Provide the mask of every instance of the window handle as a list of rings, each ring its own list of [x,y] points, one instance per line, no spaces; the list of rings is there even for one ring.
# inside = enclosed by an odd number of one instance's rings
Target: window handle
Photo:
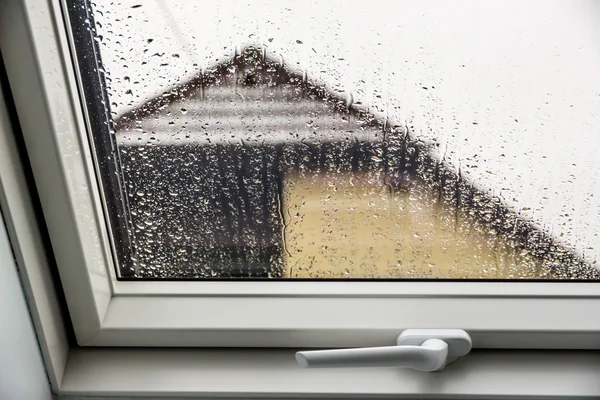
[[[469,353],[472,347],[471,338],[467,332],[457,329],[407,329],[398,336],[396,346],[364,348],[308,351],[301,351],[296,353],[296,360],[301,366],[311,368],[344,367],[394,367],[409,368],[424,371],[442,371],[446,365]]]

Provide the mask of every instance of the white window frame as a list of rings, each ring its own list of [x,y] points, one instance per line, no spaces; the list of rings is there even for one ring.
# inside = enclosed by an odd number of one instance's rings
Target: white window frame
[[[410,370],[380,369],[304,370],[294,363],[294,349],[204,349],[79,347],[69,336],[69,316],[62,313],[59,292],[52,278],[52,257],[44,251],[43,234],[32,199],[32,194],[3,101],[0,97],[0,207],[5,220],[54,394],[62,400],[125,398],[282,398],[404,398],[425,397],[429,398],[594,399],[600,397],[600,353],[596,351],[494,351],[478,349],[441,373],[423,373]],[[68,181],[46,182],[41,166],[53,167],[54,172],[72,157],[57,161],[55,153],[46,154],[44,147],[35,145],[35,132],[68,132],[76,126],[71,114],[62,112],[78,110],[72,91],[61,94],[56,85],[67,88],[62,77],[55,75],[65,60],[58,56],[55,26],[63,26],[54,17],[59,5],[53,0],[8,0],[0,3],[0,47],[19,114],[23,134],[29,137],[27,149],[51,235],[61,234],[60,221],[81,222],[71,214],[61,215],[69,206],[51,201],[60,200],[60,194],[52,194],[51,186],[56,184],[59,192],[78,183],[79,175]],[[600,348],[600,338],[594,316],[599,296],[592,285],[548,284],[518,286],[519,291],[500,284],[491,295],[484,286],[468,299],[457,285],[445,285],[445,297],[441,297],[436,285],[429,287],[437,297],[429,297],[426,288],[410,285],[402,297],[385,291],[373,301],[394,299],[406,306],[405,299],[416,301],[424,298],[462,301],[488,299],[501,305],[500,300],[513,298],[525,305],[532,299],[541,315],[535,317],[544,329],[516,331],[506,329],[473,335],[480,345],[502,344],[503,340],[493,338],[508,335],[514,347],[538,347],[530,341],[542,341],[549,347],[554,341],[559,347]],[[81,242],[87,243],[87,236],[77,236],[74,244],[66,237],[53,242],[63,285],[79,283],[83,285],[79,292],[95,288],[77,301],[69,299],[69,309],[80,342],[88,334],[103,334],[107,318],[112,321],[111,308],[129,299],[157,298],[152,281],[141,285],[110,285],[109,273],[97,266],[96,275],[86,270],[65,270],[66,253],[72,250],[82,259]],[[180,289],[160,285],[165,294],[176,302],[196,293],[192,284]],[[204,288],[213,300],[232,295],[211,284]],[[308,289],[279,286],[288,299],[300,299],[299,293]],[[577,307],[560,316],[564,323],[550,324],[543,314],[556,314],[571,307]],[[582,323],[583,314],[568,315],[580,307],[587,307],[588,324]],[[245,298],[261,299],[260,291],[252,293],[246,288]],[[86,249],[85,256],[102,255],[103,251]],[[575,338],[581,342],[571,345],[557,339]],[[345,299],[345,292],[341,290],[328,298]],[[37,139],[45,145],[53,144],[43,134]],[[354,302],[370,296],[367,290],[359,296],[354,296]],[[316,290],[309,294],[314,299],[323,294]],[[382,322],[387,313],[368,322]],[[559,290],[549,296],[545,290]],[[330,332],[316,332],[320,338]],[[384,321],[388,329],[397,327]],[[522,321],[530,329],[533,322]],[[306,335],[311,331],[306,329],[298,335]],[[570,330],[568,323],[579,324]],[[71,294],[79,290],[70,286]],[[297,290],[291,296],[286,290]],[[65,228],[64,234],[74,234]],[[226,286],[235,292],[239,288]]]
[[[78,344],[86,346],[333,347],[381,345],[391,344],[398,333],[407,328],[458,328],[468,330],[477,348],[600,348],[600,318],[590,318],[591,312],[600,308],[600,286],[596,283],[566,282],[310,282],[271,281],[267,282],[117,282],[88,135],[86,111],[82,105],[78,73],[65,20],[69,18],[61,1],[23,0],[14,3],[23,8],[27,24],[13,29],[10,40],[3,39],[2,50],[8,56],[7,67],[24,137]]]

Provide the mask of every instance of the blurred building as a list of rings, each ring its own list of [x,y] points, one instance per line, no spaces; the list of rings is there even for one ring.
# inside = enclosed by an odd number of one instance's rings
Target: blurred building
[[[461,174],[435,157],[435,145],[416,141],[407,128],[375,117],[364,106],[309,82],[303,74],[287,70],[259,49],[250,48],[115,120],[121,183],[119,189],[124,201],[114,203],[128,227],[117,232],[122,276],[145,278],[277,277],[298,278],[480,278],[484,279],[598,277],[598,273],[532,223],[522,219],[501,202],[462,178]]]

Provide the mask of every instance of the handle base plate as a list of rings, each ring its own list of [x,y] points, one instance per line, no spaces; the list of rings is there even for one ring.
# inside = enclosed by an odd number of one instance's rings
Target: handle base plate
[[[470,335],[463,330],[457,329],[407,329],[400,334],[397,339],[397,346],[410,345],[419,346],[426,341],[430,339],[439,339],[445,341],[448,345],[448,357],[459,357],[468,354],[472,348],[472,343]]]

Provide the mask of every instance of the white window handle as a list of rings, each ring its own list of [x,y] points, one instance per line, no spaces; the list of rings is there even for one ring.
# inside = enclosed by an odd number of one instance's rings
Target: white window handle
[[[338,367],[397,367],[410,368],[423,371],[442,371],[446,365],[469,353],[472,347],[471,339],[468,333],[462,330],[454,329],[409,329],[401,333],[397,339],[397,346],[365,348],[307,351],[296,352],[296,361],[304,367],[315,368]]]

